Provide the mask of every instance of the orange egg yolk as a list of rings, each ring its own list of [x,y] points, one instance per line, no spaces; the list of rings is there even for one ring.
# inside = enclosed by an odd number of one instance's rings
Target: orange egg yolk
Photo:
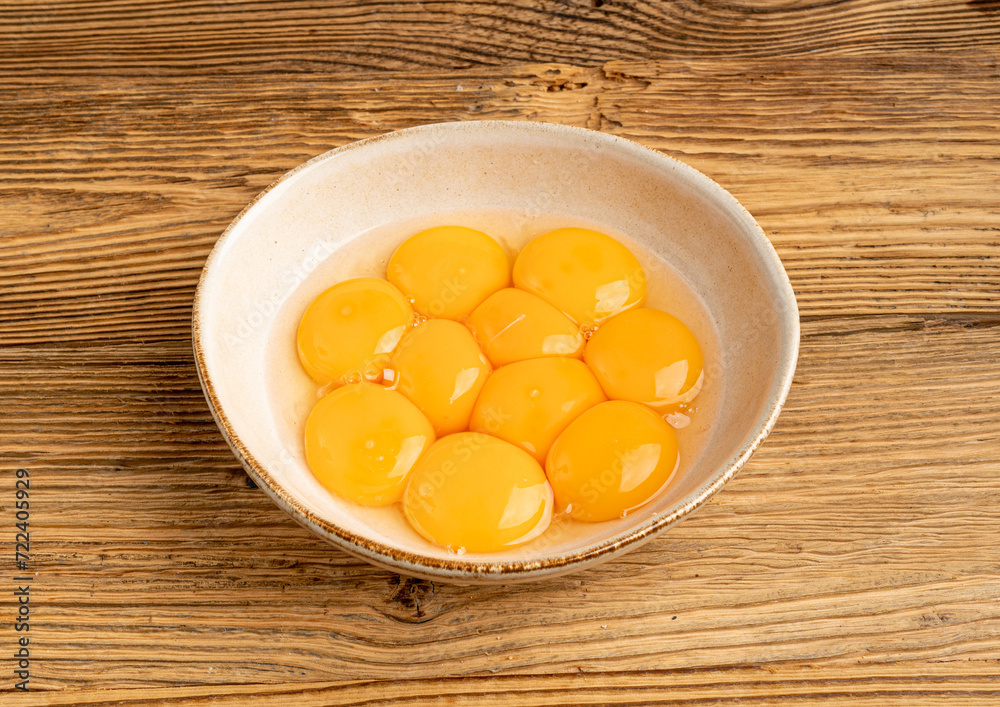
[[[510,285],[510,264],[507,254],[499,244],[488,235],[473,229],[456,226],[444,226],[429,229],[414,235],[397,248],[387,266],[387,279],[412,300],[414,309],[425,316],[458,320],[464,319],[491,294]]]
[[[585,353],[585,359],[609,398],[642,403],[665,413],[673,406],[693,400],[703,384],[703,358],[701,348],[691,331],[676,317],[656,309],[640,308],[623,313],[602,324],[589,340]]]
[[[646,281],[644,271],[636,258],[624,245],[606,235],[589,229],[567,228],[548,232],[527,244],[516,259],[513,270],[513,280],[517,287],[536,294],[566,314],[582,326],[589,327],[630,308],[641,305],[646,295]]]
[[[470,422],[470,430],[491,434],[518,446],[531,454],[542,464],[551,445],[568,424],[586,410],[606,399],[597,380],[584,363],[576,359],[552,357],[522,361],[500,368],[488,379],[476,404]]]
[[[659,415],[642,405],[624,401],[609,401],[594,406],[572,421],[551,447],[546,460],[546,474],[554,490],[557,510],[566,512],[574,519],[585,521],[602,521],[618,518],[652,500],[666,485],[678,467],[678,446],[675,432]]]
[[[380,379],[382,370],[413,317],[412,309],[401,293],[387,281],[373,278],[360,278],[339,283],[320,294],[307,309],[300,322],[297,333],[299,359],[307,373],[318,383],[340,385],[344,383]]]
[[[471,432],[463,432],[445,437],[437,441],[417,463],[409,480],[403,500],[405,514],[412,527],[428,540],[457,552],[492,552],[527,542],[544,531],[550,523],[553,501],[552,490],[539,463],[526,452],[504,441],[488,435]]]
[[[360,383],[342,387],[325,396],[314,408],[306,423],[305,448],[308,464],[321,484],[345,498],[364,505],[383,506],[399,501],[402,496],[409,473],[420,456],[435,440],[433,429],[425,416],[401,394],[370,383]]]
[[[501,244],[484,233],[457,225],[418,232],[398,247],[387,265],[387,280],[360,278],[342,282],[321,293],[302,316],[297,333],[298,356],[309,376],[331,392],[318,400],[305,425],[305,454],[310,469],[323,486],[353,503],[381,507],[400,502],[408,523],[426,540],[455,552],[495,552],[526,543],[545,531],[557,510],[579,521],[596,522],[619,518],[651,501],[669,485],[679,466],[678,436],[664,418],[686,407],[700,391],[705,378],[702,350],[691,331],[675,316],[644,306],[647,282],[640,263],[624,245],[599,232],[578,228],[556,229],[533,240],[521,251],[512,268]]]
[[[466,323],[494,366],[502,366],[519,361],[548,356],[581,357],[585,340],[578,326],[556,308],[532,293],[513,288],[507,288],[494,293],[474,310]]]
[[[493,369],[466,327],[456,322],[444,319],[429,319],[412,328],[403,338],[392,357],[389,366],[383,373],[384,381],[412,401],[428,418],[439,436],[467,429],[474,403]]]

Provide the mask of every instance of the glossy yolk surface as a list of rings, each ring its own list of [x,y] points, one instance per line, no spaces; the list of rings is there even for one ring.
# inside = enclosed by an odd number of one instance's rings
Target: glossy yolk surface
[[[385,382],[400,392],[416,405],[428,418],[439,436],[466,429],[475,401],[493,369],[466,327],[456,322],[443,319],[430,319],[411,329],[404,337],[391,358],[390,365],[383,373]]]
[[[613,519],[648,502],[667,484],[678,466],[678,445],[674,430],[656,413],[639,404],[623,401],[609,401],[594,406],[574,420],[558,438],[550,449],[546,462],[546,473],[554,490],[557,510],[567,511],[572,518],[584,521],[600,521]]]
[[[500,368],[491,375],[477,401],[470,422],[470,430],[491,434],[518,446],[531,454],[542,464],[552,443],[568,424],[586,410],[606,399],[598,381],[583,362],[575,359],[553,357],[522,361]]]
[[[505,288],[491,295],[473,311],[467,323],[493,365],[502,366],[519,361],[547,356],[567,356],[579,358],[583,352],[584,338],[579,327],[557,309],[532,293],[514,288]]]
[[[703,356],[699,344],[689,329],[677,318],[659,310],[640,308],[620,314],[602,324],[589,340],[585,353],[585,359],[609,398],[643,403],[663,412],[677,404],[690,402],[700,390],[703,380]]]
[[[588,327],[642,303],[646,294],[646,279],[641,265],[625,246],[604,234],[587,229],[567,228],[553,231],[534,239],[522,250],[514,264],[513,277],[516,286],[536,294],[569,316],[580,325]]]
[[[550,523],[553,501],[552,490],[539,463],[524,451],[504,441],[484,434],[465,432],[446,436],[437,441],[418,462],[408,483],[404,498],[404,512],[411,525],[427,540],[455,551],[486,552],[496,551],[526,542],[544,531]]]
[[[297,344],[300,361],[308,374],[320,384],[354,382],[364,379],[378,380],[391,352],[413,318],[412,309],[404,297],[395,287],[381,279],[361,278],[339,283],[320,294],[307,309],[300,322],[297,333]]]
[[[325,396],[314,408],[306,424],[305,447],[308,464],[320,483],[343,497],[361,504],[378,506],[391,504],[401,499],[409,473],[419,457],[435,440],[433,429],[424,415],[401,394],[370,383],[359,383],[342,387]]]
[[[444,226],[426,230],[414,235],[397,248],[387,266],[387,279],[412,300],[414,309],[425,316],[459,320],[466,317],[492,293],[510,285],[510,265],[507,255],[501,246],[485,233],[460,226]]]

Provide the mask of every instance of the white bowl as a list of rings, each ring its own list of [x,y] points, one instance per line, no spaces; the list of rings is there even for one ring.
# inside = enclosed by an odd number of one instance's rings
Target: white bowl
[[[206,262],[194,302],[193,339],[199,376],[213,415],[228,443],[254,481],[298,522],[352,555],[404,574],[463,583],[501,583],[536,579],[582,569],[639,546],[705,503],[744,465],[772,428],[791,383],[799,344],[798,312],[792,288],[774,249],[750,214],[724,189],[693,168],[633,142],[598,132],[544,123],[483,121],[427,125],[356,142],[316,157],[288,173],[259,195],[228,227]],[[396,508],[369,509],[344,501],[320,486],[305,464],[301,431],[317,392],[297,361],[293,334],[304,308],[322,290],[345,277],[383,274],[385,261],[397,244],[417,229],[456,222],[489,231],[513,249],[532,235],[558,226],[589,225],[620,238],[634,249],[650,275],[650,304],[681,315],[707,348],[703,417],[680,433],[682,462],[676,480],[650,503],[622,519],[593,524],[560,521],[534,542],[498,553],[455,555],[428,543],[408,527]]]

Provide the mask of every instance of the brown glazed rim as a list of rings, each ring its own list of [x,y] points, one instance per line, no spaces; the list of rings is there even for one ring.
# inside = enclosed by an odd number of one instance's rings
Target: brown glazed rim
[[[207,259],[195,295],[192,318],[193,348],[198,375],[212,414],[231,449],[254,481],[284,510],[299,523],[350,554],[400,572],[455,581],[519,581],[567,572],[574,566],[579,569],[633,548],[681,520],[717,493],[743,467],[773,428],[792,382],[799,348],[799,316],[791,284],[774,248],[752,216],[728,191],[691,166],[633,141],[589,129],[539,122],[485,120],[422,125],[352,142],[312,158],[280,177],[254,198],[226,228]],[[290,496],[250,451],[234,429],[219,400],[203,354],[202,305],[206,280],[236,226],[267,193],[289,178],[314,165],[385,140],[406,139],[423,132],[442,130],[469,131],[533,131],[569,134],[600,142],[659,167],[684,172],[698,188],[716,192],[734,215],[753,225],[756,255],[775,286],[784,292],[775,297],[788,305],[778,309],[782,327],[788,334],[768,409],[759,418],[752,440],[736,453],[700,487],[683,499],[671,512],[654,517],[638,527],[570,553],[525,560],[491,562],[440,558],[396,549],[349,531],[311,512]]]

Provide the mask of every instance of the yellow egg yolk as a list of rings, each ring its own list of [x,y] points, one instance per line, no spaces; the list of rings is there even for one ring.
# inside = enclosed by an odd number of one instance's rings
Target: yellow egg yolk
[[[554,357],[527,360],[504,366],[493,373],[487,381],[473,411],[469,426],[471,430],[491,434],[518,446],[531,454],[542,464],[552,443],[568,424],[586,410],[606,399],[598,382],[584,363],[575,359]]]
[[[467,429],[470,416],[476,400],[493,369],[466,327],[456,322],[444,319],[430,319],[414,327],[403,337],[383,375],[385,383],[400,392],[416,405],[428,418],[439,436]]]
[[[638,308],[621,314],[602,324],[589,340],[585,352],[585,359],[609,398],[643,403],[663,413],[680,403],[690,403],[700,390],[703,382],[703,357],[699,344],[689,329],[676,317],[656,309]]]
[[[675,432],[659,415],[642,405],[625,401],[608,401],[592,407],[571,423],[552,445],[546,460],[546,474],[554,490],[557,510],[567,512],[574,519],[594,522],[614,519],[647,503],[668,483],[678,466],[678,446]]]
[[[693,333],[672,314],[644,307],[647,280],[639,262],[624,245],[597,231],[570,227],[549,232],[525,245],[512,267],[504,248],[487,234],[457,225],[418,232],[398,247],[387,265],[387,279],[360,278],[339,283],[320,294],[298,322],[297,345],[302,366],[327,394],[314,406],[305,426],[305,459],[320,484],[347,500],[372,507],[401,503],[405,519],[424,539],[455,552],[496,552],[527,542],[544,532],[557,510],[578,521],[597,522],[620,518],[656,498],[672,481],[680,465],[675,429],[691,421],[684,416],[705,380],[703,353]]]
[[[359,383],[342,387],[325,396],[315,406],[306,423],[305,446],[307,461],[311,470],[322,485],[343,497],[364,505],[381,506],[398,502],[402,496],[409,473],[420,456],[435,440],[434,432],[427,418],[401,394],[370,383]]]
[[[484,434],[464,432],[441,438],[417,462],[407,486],[403,501],[405,514],[412,527],[428,540],[453,551],[490,552],[505,549],[528,541],[543,532],[550,523],[553,501],[552,490],[539,463],[524,451],[504,441]]]
[[[641,305],[646,296],[646,281],[644,272],[638,261],[624,245],[606,235],[589,229],[567,228],[546,233],[527,244],[516,259],[513,270],[513,280],[517,287],[536,294],[566,314],[582,326],[589,327],[630,308]]]
[[[361,278],[339,283],[320,294],[307,309],[300,322],[297,333],[298,354],[303,368],[318,384],[339,384],[379,379],[390,354],[414,317],[412,309],[402,294],[391,284],[381,279]]]
[[[584,338],[579,327],[557,309],[532,293],[514,288],[507,288],[494,293],[474,310],[466,323],[494,366],[502,366],[519,361],[547,356],[567,356],[579,358],[583,352]]]
[[[414,235],[397,248],[387,266],[387,279],[412,300],[414,309],[425,316],[459,320],[464,319],[492,293],[510,285],[510,263],[507,255],[501,246],[489,236],[477,230],[456,226],[444,226],[429,229]]]

